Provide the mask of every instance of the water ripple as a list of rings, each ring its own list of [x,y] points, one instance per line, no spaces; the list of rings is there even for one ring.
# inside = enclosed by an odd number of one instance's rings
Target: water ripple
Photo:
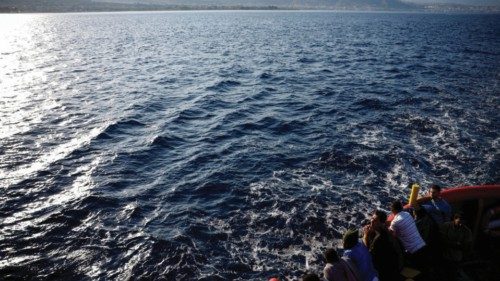
[[[275,275],[292,281],[309,269],[320,272],[323,263],[321,253],[327,247],[337,247],[344,229],[359,226],[373,208],[386,208],[393,199],[406,198],[408,181],[419,180],[425,190],[431,182],[447,186],[499,182],[499,105],[498,17],[494,15],[441,15],[382,13],[290,12],[146,12],[136,13],[5,15],[0,46],[0,224],[0,279],[59,280],[261,280]]]

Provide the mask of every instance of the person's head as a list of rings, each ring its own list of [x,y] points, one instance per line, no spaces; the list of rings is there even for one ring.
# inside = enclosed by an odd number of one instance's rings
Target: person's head
[[[303,281],[320,281],[320,279],[318,275],[314,273],[307,273],[309,274],[305,274],[302,278]]]
[[[429,195],[432,199],[436,199],[440,198],[441,189],[443,189],[438,185],[431,185],[431,186],[429,190]]]
[[[343,236],[343,245],[344,249],[350,249],[355,246],[358,242],[359,236],[359,234],[357,230],[350,229],[349,228]]]
[[[383,224],[387,221],[387,214],[383,211],[378,209],[374,211],[373,216],[372,218]]]
[[[398,200],[393,202],[392,201],[391,208],[392,213],[396,214],[402,211],[403,209],[403,205],[401,201]]]
[[[325,251],[324,255],[326,262],[332,264],[337,262],[341,260],[340,259],[336,250],[332,248],[330,248]]]
[[[458,212],[456,213],[455,213],[453,217],[453,221],[454,225],[459,226],[463,224],[463,214],[459,212]]]
[[[387,214],[383,211],[378,209],[374,211],[370,220],[371,227],[378,229],[383,228],[387,219]]]

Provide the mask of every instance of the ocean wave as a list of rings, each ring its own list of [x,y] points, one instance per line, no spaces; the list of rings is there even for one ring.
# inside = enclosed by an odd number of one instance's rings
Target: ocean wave
[[[383,101],[379,99],[364,98],[354,103],[360,110],[370,110],[368,111],[375,110],[387,110],[389,109]]]
[[[207,87],[206,89],[207,91],[224,92],[229,90],[233,88],[241,85],[241,82],[234,80],[225,80],[218,82],[212,86]]]
[[[362,225],[375,207],[388,211],[391,200],[408,198],[408,183],[418,181],[425,193],[430,183],[449,186],[499,181],[498,128],[498,67],[494,26],[498,19],[487,15],[458,15],[446,18],[433,15],[385,13],[216,12],[169,12],[30,16],[36,28],[10,34],[18,51],[2,50],[0,73],[3,89],[0,97],[0,230],[1,242],[0,278],[74,280],[261,280],[275,275],[284,280],[295,280],[308,271],[320,272],[324,264],[322,253],[327,247],[339,247],[344,230]]]
[[[174,135],[164,135],[162,136],[155,136],[151,142],[151,146],[155,146],[169,148],[174,148],[181,144],[185,143],[185,139],[178,137]]]

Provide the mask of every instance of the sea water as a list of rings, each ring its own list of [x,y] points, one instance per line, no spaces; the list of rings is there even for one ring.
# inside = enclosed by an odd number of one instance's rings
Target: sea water
[[[419,181],[424,193],[431,182],[448,187],[500,182],[499,130],[500,120],[500,15],[474,15],[400,13],[272,12],[199,12],[101,13],[0,15],[0,277],[64,280],[261,280],[274,276],[293,279],[308,270],[320,273],[323,265],[322,250],[337,246],[345,229],[359,226],[374,208],[385,209],[393,199],[407,199],[409,182]]]

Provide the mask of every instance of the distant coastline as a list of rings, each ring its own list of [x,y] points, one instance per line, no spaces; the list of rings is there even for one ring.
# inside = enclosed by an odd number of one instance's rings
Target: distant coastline
[[[357,11],[420,12],[480,13],[500,13],[500,6],[472,6],[452,4],[436,4],[416,5],[395,8],[391,7],[367,6],[343,6],[321,7],[314,7],[302,6],[298,7],[286,6],[256,6],[234,5],[230,6],[224,5],[199,5],[195,6],[185,5],[164,5],[142,4],[127,4],[100,2],[91,2],[84,0],[76,0],[72,2],[55,2],[50,0],[35,2],[7,0],[0,2],[0,13],[64,13],[87,12],[121,12],[144,11],[190,11],[241,10],[245,11],[256,10],[286,11],[287,10],[298,11],[302,10],[306,11],[311,10],[338,11]]]
[[[7,6],[0,4],[0,13],[61,13],[84,12],[114,12],[137,11],[184,11],[207,10],[290,10],[294,8],[285,9],[281,7],[273,6],[223,6],[183,6],[156,5],[132,4],[99,3],[95,2],[89,5],[88,3],[79,3],[77,2],[73,4],[63,5],[35,5],[31,6],[23,5],[13,5]]]

